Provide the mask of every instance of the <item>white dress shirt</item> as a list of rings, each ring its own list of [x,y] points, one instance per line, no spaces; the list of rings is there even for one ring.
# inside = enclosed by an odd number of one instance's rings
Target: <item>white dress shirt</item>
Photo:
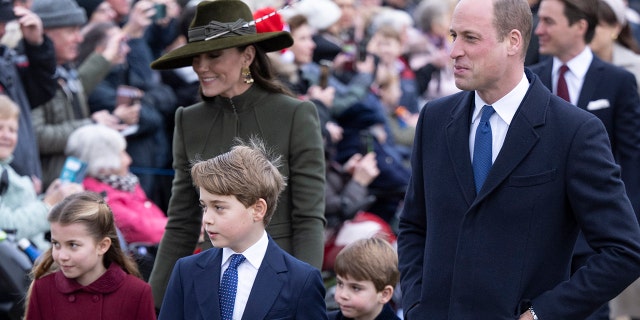
[[[515,88],[503,97],[491,105],[496,112],[492,115],[489,120],[492,132],[492,163],[494,162],[501,149],[505,139],[509,126],[529,87],[529,82],[524,72],[521,81],[517,84]],[[482,108],[488,104],[482,100],[476,91],[475,96],[475,108],[472,115],[472,120],[469,141],[469,146],[472,163],[473,158],[475,139],[475,133],[480,121]]]
[[[234,320],[242,318],[249,296],[260,266],[265,256],[268,245],[268,238],[265,230],[262,237],[253,245],[243,252],[239,253],[245,256],[246,260],[238,266],[238,283],[236,297],[234,305],[233,318]],[[227,269],[230,263],[230,256],[237,253],[229,248],[223,248],[223,252],[221,270],[221,280],[225,270]]]
[[[566,64],[569,69],[565,74],[565,79],[569,93],[570,98],[572,105],[577,105],[581,91],[585,76],[590,66],[593,59],[593,54],[590,48],[587,46],[581,53],[566,63]],[[557,87],[559,71],[560,67],[564,64],[558,58],[553,57],[552,77],[553,93],[557,96]]]

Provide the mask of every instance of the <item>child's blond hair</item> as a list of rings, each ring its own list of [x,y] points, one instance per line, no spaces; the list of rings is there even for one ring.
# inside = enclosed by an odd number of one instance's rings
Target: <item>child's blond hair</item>
[[[241,141],[228,152],[219,155],[211,159],[195,163],[190,171],[195,186],[203,189],[212,194],[235,196],[239,202],[248,207],[256,203],[260,198],[264,199],[267,205],[267,210],[264,217],[265,227],[269,223],[274,213],[279,195],[284,189],[286,185],[285,179],[278,170],[280,163],[280,157],[273,157],[267,151],[263,142],[257,138],[251,138],[247,144]]]
[[[3,94],[0,94],[0,119],[10,119],[8,118],[18,119],[20,114],[20,110],[17,104],[7,96]]]
[[[396,252],[389,242],[379,237],[372,237],[358,240],[348,245],[340,251],[335,260],[334,269],[335,273],[341,277],[347,277],[359,281],[372,281],[377,291],[380,292],[387,286],[395,287],[399,279],[398,261],[398,257]]]

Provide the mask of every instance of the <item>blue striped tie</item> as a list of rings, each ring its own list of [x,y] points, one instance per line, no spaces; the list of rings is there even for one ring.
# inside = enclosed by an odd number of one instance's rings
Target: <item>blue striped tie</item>
[[[495,112],[492,106],[485,105],[482,110],[480,122],[476,130],[473,159],[473,168],[476,191],[478,194],[487,176],[492,165],[492,133],[489,121],[491,115]]]
[[[221,317],[222,320],[232,320],[237,289],[238,277],[237,267],[247,258],[240,254],[233,254],[231,257],[231,261],[228,267],[225,271],[222,278],[219,289],[219,297]]]

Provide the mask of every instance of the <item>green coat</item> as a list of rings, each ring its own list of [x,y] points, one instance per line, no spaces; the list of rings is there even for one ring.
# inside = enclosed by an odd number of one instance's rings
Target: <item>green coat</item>
[[[49,101],[33,109],[31,113],[32,123],[37,136],[42,170],[43,189],[47,188],[59,175],[66,158],[65,151],[68,138],[74,130],[82,126],[92,123],[90,110],[87,104],[87,96],[108,73],[111,68],[111,64],[102,55],[95,53],[89,56],[77,70],[81,85],[77,97],[82,117],[78,118],[74,113],[73,104],[73,96],[59,85],[53,98]]]
[[[229,151],[236,137],[247,140],[252,136],[259,136],[273,152],[282,156],[280,171],[287,179],[287,187],[281,195],[274,215],[266,230],[281,248],[298,258],[318,268],[322,266],[324,242],[323,236],[324,224],[324,197],[325,169],[322,139],[317,112],[313,104],[280,94],[272,94],[254,84],[248,91],[231,99],[216,96],[213,100],[178,109],[175,116],[175,129],[173,141],[173,165],[175,175],[167,214],[169,218],[165,233],[161,242],[150,279],[156,306],[160,307],[172,269],[177,259],[190,254],[194,251],[201,230],[202,212],[199,206],[199,197],[190,177],[190,164],[195,160],[204,160]]]

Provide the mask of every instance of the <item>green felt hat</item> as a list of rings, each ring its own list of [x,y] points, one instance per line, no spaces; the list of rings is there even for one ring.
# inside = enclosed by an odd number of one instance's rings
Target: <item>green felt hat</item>
[[[216,0],[214,1],[203,1],[198,4],[195,15],[190,25],[188,43],[185,45],[167,53],[151,63],[151,68],[159,70],[178,68],[192,65],[192,58],[197,55],[208,52],[252,44],[259,46],[267,52],[276,51],[289,47],[294,43],[289,31],[257,33],[250,8],[243,2],[239,0]]]

